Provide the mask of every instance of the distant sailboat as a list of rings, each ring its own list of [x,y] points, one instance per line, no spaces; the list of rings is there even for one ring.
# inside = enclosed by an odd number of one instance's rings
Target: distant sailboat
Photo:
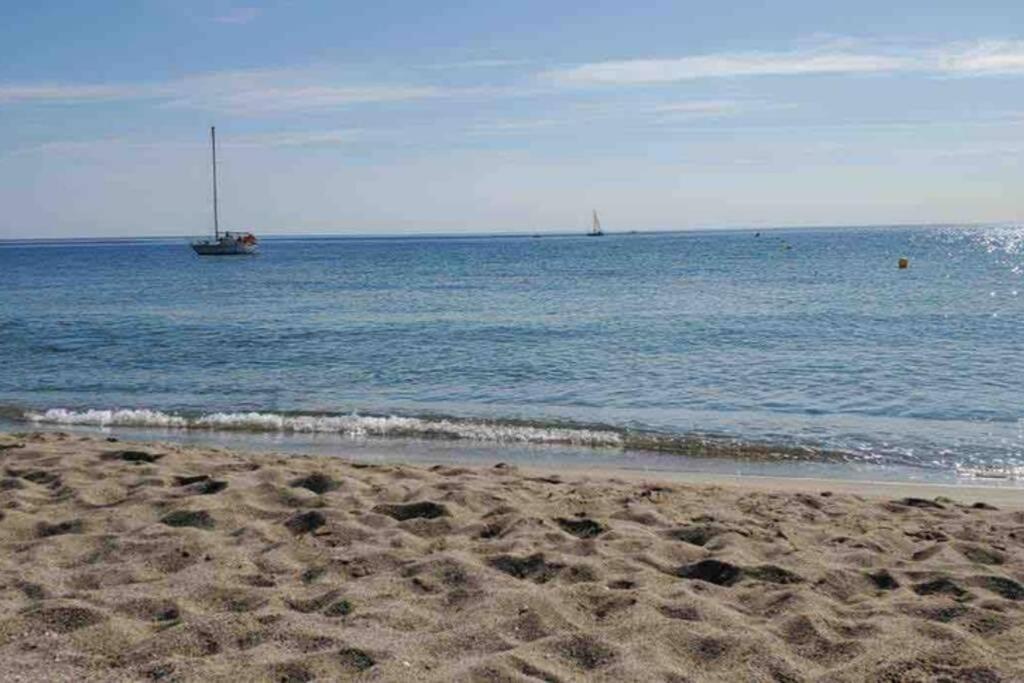
[[[591,229],[588,234],[588,236],[603,236],[604,234],[596,210],[592,211],[592,225]]]
[[[212,240],[208,239],[195,241],[190,245],[197,254],[206,256],[251,255],[256,252],[257,240],[253,234],[248,232],[234,232],[226,231],[220,234],[218,215],[217,182],[217,166],[215,128],[210,128],[212,156],[214,236]]]

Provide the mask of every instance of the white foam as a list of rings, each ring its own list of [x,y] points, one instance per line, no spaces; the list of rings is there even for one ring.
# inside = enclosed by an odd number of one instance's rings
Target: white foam
[[[27,419],[39,423],[112,427],[116,426],[291,433],[333,433],[356,437],[431,437],[492,442],[534,444],[559,444],[606,447],[622,447],[623,436],[615,431],[539,426],[491,422],[417,418],[394,416],[381,417],[352,414],[339,416],[287,415],[260,412],[212,413],[193,418],[145,409],[89,410],[81,411],[51,409],[26,414]]]
[[[63,409],[51,409],[41,413],[27,413],[25,417],[32,422],[59,424],[91,425],[103,427],[111,426],[185,428],[189,426],[187,419],[158,411],[127,409],[74,411]]]
[[[1015,481],[1024,479],[1024,467],[1020,466],[971,466],[957,465],[956,468],[957,475],[964,478]]]

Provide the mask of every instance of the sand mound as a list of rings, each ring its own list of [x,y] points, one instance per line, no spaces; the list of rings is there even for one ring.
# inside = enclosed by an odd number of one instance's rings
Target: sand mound
[[[0,438],[0,680],[395,681],[850,681],[1024,681],[1024,513],[981,503],[910,497],[876,500],[845,494],[778,493],[716,486],[656,485],[522,473],[509,466],[473,469],[354,465],[328,458],[259,455],[48,434]]]

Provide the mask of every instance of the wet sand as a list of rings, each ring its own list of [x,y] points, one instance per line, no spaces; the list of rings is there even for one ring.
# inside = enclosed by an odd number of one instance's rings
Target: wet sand
[[[416,681],[850,681],[1024,681],[1024,496],[998,489],[695,477],[484,467],[369,465],[320,456],[271,455],[50,433],[0,436],[0,680]]]

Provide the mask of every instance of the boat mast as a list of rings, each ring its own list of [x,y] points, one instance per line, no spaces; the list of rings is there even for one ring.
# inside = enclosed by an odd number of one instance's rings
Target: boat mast
[[[217,165],[216,152],[215,127],[211,126],[210,132],[211,140],[213,179],[212,177],[213,195],[213,211],[215,234],[215,240],[219,240],[218,202],[217,193]]]
[[[592,215],[593,213],[592,232],[594,234],[599,234],[601,231],[601,227],[599,219],[597,215],[596,210],[592,210]]]

